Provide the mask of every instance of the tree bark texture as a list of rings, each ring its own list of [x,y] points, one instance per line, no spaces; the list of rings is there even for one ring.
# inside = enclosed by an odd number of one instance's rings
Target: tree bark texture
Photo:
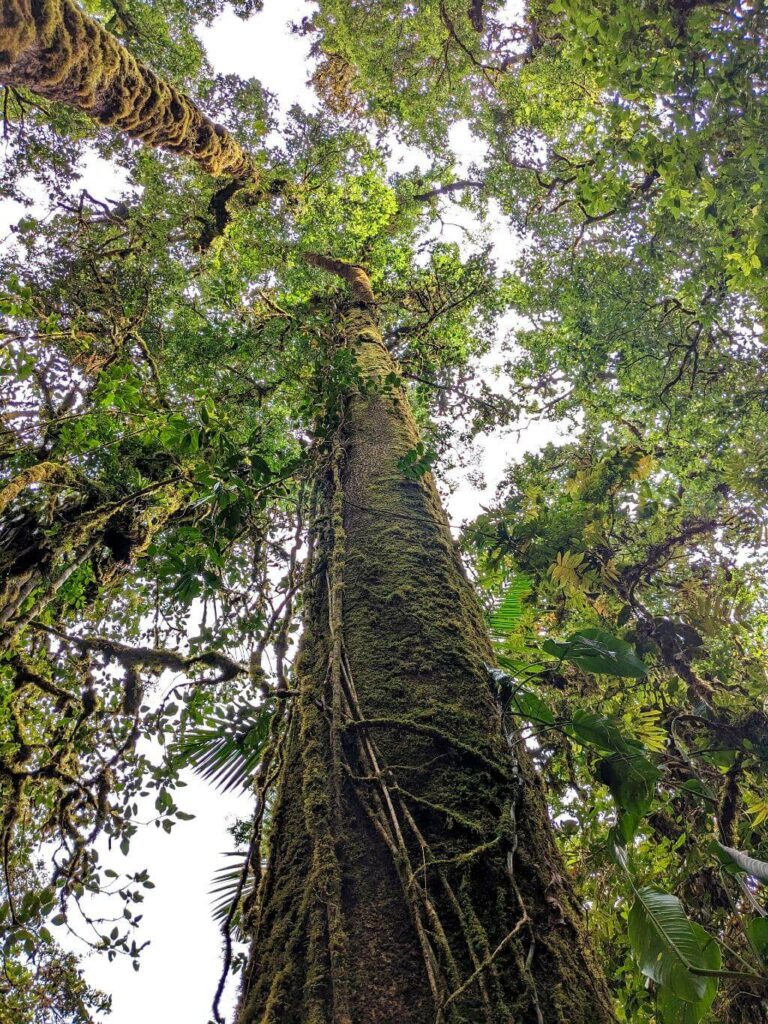
[[[8,85],[26,87],[37,95],[74,106],[104,125],[126,132],[131,138],[192,158],[208,173],[243,179],[255,173],[251,158],[231,134],[210,120],[189,98],[138,60],[94,19],[86,15],[70,0],[0,0],[0,81]]]
[[[431,475],[408,480],[399,463],[419,439],[404,391],[382,384],[396,369],[376,324],[371,287],[361,269],[312,256],[311,262],[344,276],[353,294],[340,324],[344,343],[354,349],[362,381],[345,403],[317,490],[304,605],[305,631],[297,663],[298,694],[285,739],[282,776],[272,821],[268,863],[251,923],[253,942],[239,1009],[238,1024],[613,1024],[615,1019],[606,985],[592,957],[577,904],[554,846],[545,797],[523,742],[505,737],[487,669],[492,654],[479,604],[462,567]]]

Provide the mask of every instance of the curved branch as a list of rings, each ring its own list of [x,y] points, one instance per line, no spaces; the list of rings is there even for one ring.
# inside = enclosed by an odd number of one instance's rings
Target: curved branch
[[[40,96],[78,108],[103,125],[118,129],[143,143],[188,156],[213,175],[246,179],[257,173],[251,157],[228,131],[208,118],[193,101],[134,57],[116,38],[69,0],[4,0],[0,6],[0,80],[9,85],[25,87]]]
[[[361,266],[319,254],[307,252],[304,257],[311,265],[336,275],[346,282],[355,299],[367,305],[375,305],[376,301],[369,276]]]
[[[99,653],[109,658],[113,658],[127,668],[136,665],[142,665],[151,669],[187,672],[199,664],[220,670],[221,674],[215,681],[222,682],[230,680],[241,674],[246,675],[249,670],[247,666],[218,651],[208,651],[197,655],[187,656],[165,649],[127,645],[107,637],[90,636],[80,637],[67,634],[57,629],[39,622],[32,622],[33,627],[48,633],[62,641],[73,645],[81,650]]]

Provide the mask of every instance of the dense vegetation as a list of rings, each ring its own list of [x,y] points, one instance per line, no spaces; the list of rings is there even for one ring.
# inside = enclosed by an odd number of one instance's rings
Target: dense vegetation
[[[179,774],[192,767],[217,785],[254,791],[254,818],[235,829],[241,853],[220,877],[224,972],[244,976],[241,1022],[349,1022],[383,948],[418,1020],[670,1024],[768,1022],[768,956],[768,603],[768,394],[765,339],[768,187],[766,13],[758,0],[541,0],[518,10],[497,0],[319,1],[296,31],[311,42],[318,109],[278,119],[269,83],[214,75],[191,27],[218,14],[217,2],[100,0],[82,5],[0,0],[0,69],[6,142],[1,196],[22,201],[35,180],[48,198],[20,219],[1,257],[0,570],[1,1024],[93,1021],[108,1001],[85,985],[64,928],[109,956],[141,957],[140,902],[152,869],[126,877],[100,839],[127,851],[149,800],[161,829],[184,828]],[[463,529],[458,548],[487,612],[484,632],[431,477],[472,461],[478,438],[503,430],[510,462],[497,492]],[[78,160],[95,151],[123,170],[128,186],[118,202],[79,189]],[[516,458],[515,431],[534,423],[562,425],[568,440]],[[484,157],[459,171],[450,143],[455,125],[469,126]],[[419,147],[422,169],[397,172],[390,147]],[[439,227],[456,213],[468,227],[463,245],[445,241]],[[373,998],[369,1020],[405,1019],[394,995],[388,1008]],[[507,231],[513,255],[493,249],[490,231]],[[242,18],[258,17],[259,3],[235,5]]]

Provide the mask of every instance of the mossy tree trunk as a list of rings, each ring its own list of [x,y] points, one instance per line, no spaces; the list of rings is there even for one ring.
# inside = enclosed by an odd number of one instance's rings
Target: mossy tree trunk
[[[68,104],[87,113],[100,123],[126,132],[131,138],[192,158],[207,172],[245,180],[256,172],[251,158],[230,133],[210,120],[189,98],[134,57],[120,42],[94,19],[83,13],[71,0],[0,0],[0,83],[25,87],[40,96]]]
[[[354,348],[365,385],[346,401],[319,485],[305,599],[305,631],[297,664],[298,695],[285,742],[283,770],[271,831],[269,862],[252,924],[253,943],[239,1010],[239,1024],[502,1024],[606,1024],[615,1020],[605,985],[589,951],[580,912],[553,843],[544,795],[522,742],[505,740],[486,666],[493,658],[478,602],[466,577],[431,476],[408,480],[398,463],[415,445],[418,433],[404,392],[379,386],[396,369],[376,327],[374,297],[360,269],[314,256],[312,262],[345,278],[353,293],[340,328],[344,343]]]

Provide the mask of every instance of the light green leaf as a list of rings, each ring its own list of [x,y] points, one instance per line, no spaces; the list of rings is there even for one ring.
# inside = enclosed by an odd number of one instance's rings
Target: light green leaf
[[[504,640],[512,633],[523,612],[523,602],[533,589],[533,583],[531,578],[523,573],[513,579],[507,588],[503,599],[500,605],[490,617],[489,628],[493,639]]]
[[[708,976],[705,994],[700,999],[694,1002],[683,1000],[676,996],[668,989],[660,987],[657,997],[657,1006],[664,1024],[697,1024],[708,1012],[716,996],[718,987],[716,978]],[[702,927],[692,922],[692,928],[702,947],[702,954],[707,964],[707,970],[718,971],[721,966],[721,956],[718,944]]]

